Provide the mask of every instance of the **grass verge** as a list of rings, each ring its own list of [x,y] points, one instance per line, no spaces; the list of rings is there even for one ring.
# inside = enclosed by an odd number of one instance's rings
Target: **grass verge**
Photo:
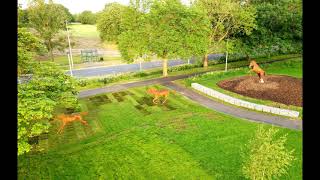
[[[79,123],[69,124],[62,135],[55,134],[59,124],[53,124],[48,135],[39,141],[40,146],[44,149],[41,153],[33,153],[18,157],[18,179],[125,179],[129,178],[144,179],[243,179],[240,169],[243,161],[240,155],[242,149],[254,135],[256,130],[260,124],[237,118],[208,109],[197,104],[178,94],[172,94],[165,105],[152,105],[152,98],[145,94],[147,87],[139,87],[120,92],[104,94],[80,100],[83,110],[90,113],[84,118],[89,122],[89,127],[83,126]],[[288,134],[285,146],[288,150],[294,149],[295,160],[288,170],[288,174],[279,179],[302,179],[302,131],[274,127],[280,130],[279,135]],[[161,86],[152,86],[158,88],[165,88]],[[262,124],[266,127],[271,127],[270,125]]]

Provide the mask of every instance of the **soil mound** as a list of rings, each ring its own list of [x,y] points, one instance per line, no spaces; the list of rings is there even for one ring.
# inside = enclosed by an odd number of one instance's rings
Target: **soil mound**
[[[285,104],[287,105],[302,106],[302,79],[287,76],[273,75],[268,75],[264,77],[265,83],[259,83],[259,78],[256,76],[244,76],[232,79],[224,80],[217,83],[218,86],[224,89],[246,96],[259,99],[269,100]]]

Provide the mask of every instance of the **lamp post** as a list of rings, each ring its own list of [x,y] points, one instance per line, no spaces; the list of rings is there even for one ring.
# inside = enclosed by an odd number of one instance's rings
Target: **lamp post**
[[[71,45],[70,41],[68,28],[67,25],[67,19],[66,21],[66,25],[67,33],[69,48],[70,57],[71,63],[71,67],[73,67],[73,58],[71,49]]]
[[[228,42],[227,40],[226,51],[226,59],[225,70],[227,73],[227,65],[228,51]]]
[[[69,64],[70,71],[70,75],[73,76],[71,64],[70,54],[68,53],[67,53]]]

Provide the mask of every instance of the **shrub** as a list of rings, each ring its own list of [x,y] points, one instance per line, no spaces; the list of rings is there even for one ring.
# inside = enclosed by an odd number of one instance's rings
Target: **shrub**
[[[198,65],[187,64],[187,65],[176,66],[168,69],[168,73],[169,72],[181,71],[194,68]]]
[[[86,80],[82,80],[80,79],[77,84],[82,87],[86,86],[87,85],[87,81]]]
[[[133,77],[143,77],[148,76],[148,73],[144,72],[138,72],[134,74]]]
[[[249,179],[260,180],[267,179],[271,179],[279,177],[287,173],[287,169],[291,164],[294,159],[293,150],[287,151],[284,145],[287,139],[285,135],[277,139],[275,139],[278,130],[273,128],[265,129],[261,126],[257,130],[255,137],[246,145],[246,149],[243,153],[244,163],[242,167],[242,171],[245,177]]]

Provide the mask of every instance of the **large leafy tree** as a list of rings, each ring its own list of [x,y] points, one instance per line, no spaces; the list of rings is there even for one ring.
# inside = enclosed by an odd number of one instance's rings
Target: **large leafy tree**
[[[28,142],[33,138],[43,133],[48,131],[50,125],[48,122],[52,117],[53,112],[57,107],[78,110],[79,108],[78,102],[76,97],[77,93],[75,89],[75,82],[71,77],[67,75],[53,64],[49,63],[42,63],[41,65],[35,62],[33,58],[36,54],[45,51],[45,47],[40,39],[36,37],[25,28],[18,28],[18,72],[19,78],[25,74],[32,74],[32,77],[30,81],[26,83],[18,84],[18,156],[27,152],[37,147]]]
[[[205,11],[211,23],[211,31],[208,37],[209,42],[210,40],[210,45],[204,56],[203,61],[204,67],[208,67],[208,53],[216,53],[223,52],[226,46],[226,40],[230,38],[235,34],[239,34],[250,35],[252,31],[256,26],[255,15],[256,17],[256,11],[254,7],[240,3],[240,1],[230,0],[197,0],[193,2],[193,6],[194,6]]]
[[[49,121],[52,117],[56,107],[69,108],[75,109],[79,108],[76,96],[77,92],[75,89],[75,83],[73,79],[55,66],[54,64],[48,63],[43,63],[40,67],[37,63],[33,67],[33,75],[31,81],[18,85],[18,155],[20,155],[30,151],[36,147],[29,143],[31,138],[41,135],[43,133],[48,132],[50,126]]]
[[[22,9],[20,4],[18,7],[18,27],[27,27],[29,22],[28,15],[28,13],[26,9]]]
[[[154,55],[163,60],[163,76],[165,77],[168,75],[167,70],[167,64],[168,58],[175,58],[180,57],[185,58],[190,56],[203,54],[207,51],[208,45],[208,37],[210,30],[210,23],[206,15],[196,8],[190,8],[183,5],[177,0],[165,0],[163,1],[154,1],[147,13],[143,13],[138,16],[129,27],[133,27],[123,33],[119,36],[119,48],[122,54],[127,55],[123,57],[130,59],[138,57],[145,54]]]
[[[37,54],[45,53],[46,49],[41,40],[35,36],[25,28],[18,28],[18,75],[24,74],[33,72],[32,71],[32,66],[34,63],[33,57]]]
[[[123,22],[125,13],[129,11],[130,11],[128,7],[120,4],[118,3],[109,3],[108,5],[107,3],[103,11],[98,15],[97,22],[97,30],[99,31],[100,37],[103,40],[116,42],[118,41],[118,37],[121,33],[125,31],[126,29]]]
[[[55,45],[54,40],[55,36],[59,33],[59,31],[65,28],[65,22],[68,18],[65,9],[61,7],[63,6],[58,4],[54,4],[52,0],[50,0],[48,4],[46,4],[44,0],[33,0],[29,5],[28,9],[30,26],[34,28],[42,39],[43,39],[46,46],[50,53],[50,55],[53,62],[54,58],[53,55],[53,50]]]
[[[73,15],[70,13],[69,9],[64,6],[61,4],[56,4],[57,7],[58,5],[59,9],[63,9],[65,13],[67,19],[66,19],[68,22],[72,22],[74,19]]]
[[[240,40],[237,48],[239,52],[249,54],[256,56],[263,55],[263,56],[268,55],[275,54],[294,53],[301,52],[302,46],[302,0],[281,0],[277,1],[271,0],[253,0],[246,2],[254,6],[257,10],[257,27],[252,33],[249,37],[238,35],[239,40]]]
[[[84,12],[80,13],[78,18],[79,20],[82,24],[95,24],[96,22],[96,15],[90,11],[82,11]]]

